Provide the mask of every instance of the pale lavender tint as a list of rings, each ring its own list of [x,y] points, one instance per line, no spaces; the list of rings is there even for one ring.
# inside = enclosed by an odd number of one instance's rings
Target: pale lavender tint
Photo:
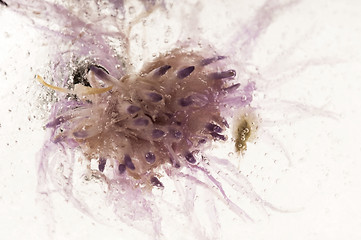
[[[95,176],[107,186],[106,198],[120,221],[157,239],[164,239],[163,230],[168,227],[178,228],[162,220],[161,209],[166,208],[183,216],[175,219],[182,224],[189,224],[195,239],[208,239],[208,235],[217,235],[221,224],[217,218],[219,212],[216,206],[206,213],[211,226],[205,231],[194,219],[198,219],[193,204],[197,195],[197,188],[201,187],[214,201],[218,201],[240,218],[252,221],[252,217],[243,210],[237,199],[246,199],[262,207],[274,208],[257,194],[248,181],[238,170],[234,162],[212,156],[214,143],[234,145],[231,128],[234,117],[239,110],[249,109],[257,86],[256,79],[243,77],[249,73],[236,59],[243,57],[232,55],[234,48],[241,49],[245,57],[252,49],[253,43],[269,25],[278,10],[292,5],[296,0],[280,5],[275,0],[267,0],[244,25],[230,28],[232,33],[227,47],[215,49],[210,42],[204,48],[196,48],[197,43],[192,45],[187,38],[179,41],[143,64],[140,72],[132,72],[126,67],[131,67],[128,45],[135,39],[130,37],[131,21],[127,18],[130,10],[124,7],[123,1],[75,1],[69,5],[40,1],[13,1],[7,6],[14,11],[27,17],[49,40],[60,44],[49,56],[50,64],[46,79],[53,79],[57,86],[72,89],[78,84],[88,87],[77,95],[59,93],[59,100],[53,104],[47,126],[48,136],[39,160],[39,188],[42,195],[52,191],[51,184],[80,210],[92,217],[92,211],[75,193],[74,178],[82,179],[72,171],[76,163],[76,156],[89,164],[94,161],[98,164],[91,177]],[[162,23],[176,11],[168,1],[141,1],[142,11],[141,17],[152,16],[153,11],[164,11]],[[175,186],[175,191],[182,195],[175,204],[168,194],[163,196],[153,194],[154,189],[162,191]],[[236,196],[231,199],[225,189],[231,189]],[[102,89],[93,94],[87,94],[90,89]],[[68,172],[58,170],[60,166],[67,168]],[[108,86],[112,89],[103,92]],[[103,13],[104,8],[110,12]]]

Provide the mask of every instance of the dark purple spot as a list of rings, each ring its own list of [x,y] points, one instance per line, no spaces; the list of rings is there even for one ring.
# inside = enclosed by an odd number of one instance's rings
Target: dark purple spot
[[[216,80],[227,78],[234,77],[236,76],[236,71],[234,70],[227,70],[229,71],[217,72],[210,74],[210,78]]]
[[[95,65],[91,65],[89,68],[89,70],[93,72],[99,79],[105,79],[107,78],[109,73],[104,67]]]
[[[118,168],[119,174],[121,174],[125,172],[126,168],[127,167],[123,164],[119,164]]]
[[[206,139],[202,139],[197,142],[200,144],[205,144],[206,143]]]
[[[191,96],[189,96],[185,98],[181,98],[179,101],[179,105],[183,107],[185,107],[190,105],[194,102],[193,101]]]
[[[196,160],[193,155],[192,153],[188,152],[185,156],[186,160],[190,163],[194,164],[196,161]]]
[[[128,113],[133,114],[139,111],[140,109],[140,107],[133,105],[129,106],[127,109]]]
[[[205,66],[212,63],[217,61],[220,60],[227,58],[224,56],[215,56],[217,57],[203,59],[201,62],[201,66]]]
[[[162,95],[159,94],[154,92],[151,92],[147,94],[150,100],[150,101],[154,102],[158,102],[162,100],[163,99]]]
[[[163,133],[165,132],[159,129],[154,129],[152,132],[152,137],[156,139],[161,137],[164,136],[165,133]]]
[[[9,5],[5,2],[1,0],[0,0],[0,4],[4,4],[2,5],[7,6]]]
[[[154,187],[155,186],[161,188],[165,187],[163,185],[159,180],[159,179],[153,176],[150,180]]]
[[[178,71],[177,73],[177,77],[180,79],[182,79],[187,77],[194,71],[195,67],[194,66],[191,66],[187,67],[183,69]]]
[[[78,132],[73,132],[73,135],[77,138],[86,138],[88,135],[89,134],[85,131],[76,131]]]
[[[149,152],[145,154],[145,158],[148,163],[153,164],[155,162],[156,156],[151,152]]]
[[[139,126],[147,126],[149,124],[149,120],[145,118],[138,118],[134,120],[134,125]]]
[[[211,135],[213,137],[216,139],[218,139],[224,141],[226,140],[225,136],[217,133],[216,132],[212,132]]]
[[[175,129],[170,129],[169,132],[171,136],[177,139],[180,139],[182,135],[182,132],[179,131]]]
[[[234,91],[235,90],[239,88],[240,87],[240,83],[236,83],[238,84],[235,84],[229,87],[222,89],[228,92]]]
[[[106,163],[106,159],[101,157],[99,160],[98,167],[99,171],[103,172],[105,168]]]
[[[211,123],[207,123],[206,125],[206,129],[212,132],[214,132],[219,133],[223,131],[221,127],[215,124]]]
[[[165,74],[171,67],[170,65],[165,65],[161,67],[160,67],[156,70],[154,75],[161,76]]]
[[[126,167],[132,170],[135,170],[135,167],[132,161],[130,156],[127,154],[125,154],[124,157],[124,163]]]

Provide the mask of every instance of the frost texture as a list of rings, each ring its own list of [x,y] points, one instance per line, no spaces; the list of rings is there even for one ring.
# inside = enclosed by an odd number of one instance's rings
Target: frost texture
[[[73,88],[76,95],[68,94],[61,95],[60,100],[53,105],[48,124],[49,139],[44,146],[39,158],[39,190],[40,194],[60,193],[82,211],[101,221],[107,221],[101,212],[106,208],[112,208],[117,219],[145,233],[155,239],[163,239],[169,229],[177,230],[178,226],[187,227],[194,239],[218,239],[220,232],[219,207],[223,204],[241,219],[252,220],[252,216],[243,210],[243,204],[249,204],[264,211],[264,207],[275,209],[272,205],[266,202],[255,192],[245,176],[240,173],[232,161],[213,155],[215,143],[234,145],[231,134],[238,109],[252,114],[253,109],[250,105],[259,79],[258,72],[245,62],[251,54],[254,41],[268,26],[277,12],[297,2],[293,1],[282,4],[268,0],[244,26],[232,30],[224,41],[230,43],[225,48],[201,38],[202,34],[192,32],[198,22],[194,13],[202,8],[201,4],[182,9],[167,2],[142,1],[132,6],[122,1],[96,1],[64,2],[37,1],[13,3],[8,7],[30,19],[48,39],[60,45],[50,56],[50,68],[44,79],[51,79],[54,86]],[[138,55],[131,46],[150,47],[140,39],[148,26],[172,19],[178,11],[193,17],[180,23],[180,28],[189,31],[188,35],[183,32],[176,42],[167,40],[166,51],[155,54],[146,54],[136,61]],[[88,88],[103,88],[111,86],[111,91],[98,94],[86,94]],[[96,189],[97,196],[81,191],[85,187],[98,184],[103,190]],[[204,201],[201,205],[207,205],[200,215],[196,210],[198,198]],[[171,40],[173,34],[166,25],[161,28]],[[101,199],[106,200],[107,206],[100,204]],[[100,211],[94,210],[99,203]],[[153,16],[159,18],[157,23]]]

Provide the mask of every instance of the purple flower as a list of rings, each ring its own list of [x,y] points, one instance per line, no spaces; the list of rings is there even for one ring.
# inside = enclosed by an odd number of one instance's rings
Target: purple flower
[[[193,206],[200,188],[213,196],[211,203],[216,200],[224,204],[241,219],[252,220],[236,197],[231,198],[226,190],[230,189],[240,198],[245,198],[264,207],[272,207],[255,192],[249,182],[237,169],[234,162],[215,157],[212,151],[215,146],[232,146],[235,154],[244,154],[257,128],[257,118],[251,106],[257,86],[257,74],[247,69],[238,58],[240,53],[249,58],[254,41],[267,27],[273,14],[267,10],[279,8],[273,1],[267,1],[257,12],[256,17],[227,37],[230,46],[224,48],[215,42],[206,40],[207,29],[202,29],[196,38],[193,31],[180,31],[178,35],[187,34],[194,36],[190,41],[187,36],[171,43],[167,40],[164,48],[160,48],[158,44],[148,45],[140,33],[152,30],[152,17],[160,13],[160,19],[155,20],[161,29],[163,22],[177,19],[178,9],[165,2],[141,1],[142,9],[131,7],[127,10],[122,1],[78,1],[65,4],[37,1],[22,3],[20,8],[8,6],[35,22],[34,27],[41,29],[45,36],[59,44],[52,54],[49,78],[55,79],[55,86],[41,82],[48,87],[63,92],[58,102],[53,105],[48,123],[49,138],[44,147],[41,155],[39,173],[39,185],[52,184],[78,207],[92,216],[92,209],[86,207],[86,201],[75,195],[77,182],[82,176],[73,174],[77,165],[76,157],[90,166],[84,168],[88,180],[95,178],[107,185],[107,197],[114,209],[114,213],[120,220],[130,225],[138,221],[149,227],[143,231],[160,239],[166,226],[160,207],[184,215],[179,221],[193,221],[197,218]],[[164,194],[164,199],[152,192],[163,191],[171,187],[181,189],[175,204],[172,196]],[[217,232],[220,224],[217,219],[211,219],[209,231]],[[142,53],[137,53],[135,49],[142,50],[138,45],[150,52],[157,51],[152,57]],[[218,213],[217,206],[211,209],[209,218],[215,218]],[[203,238],[202,231],[195,225],[191,231]],[[98,165],[96,169],[89,168],[96,159]],[[184,7],[183,11],[198,10]],[[195,20],[192,28],[196,29],[198,24]]]

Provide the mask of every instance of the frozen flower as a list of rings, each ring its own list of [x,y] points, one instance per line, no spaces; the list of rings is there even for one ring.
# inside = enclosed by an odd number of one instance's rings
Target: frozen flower
[[[184,238],[205,239],[219,239],[220,230],[226,223],[221,221],[219,210],[226,209],[239,218],[252,222],[252,212],[266,214],[266,209],[279,210],[263,199],[239,170],[233,154],[239,158],[246,153],[248,143],[254,141],[261,122],[257,114],[258,105],[253,102],[255,92],[267,86],[257,68],[249,62],[256,39],[265,31],[275,16],[282,10],[298,2],[290,1],[280,5],[277,1],[268,0],[240,26],[238,17],[227,19],[226,24],[218,23],[211,24],[203,17],[204,12],[211,11],[209,16],[224,17],[231,9],[233,2],[217,11],[217,2],[190,2],[184,5],[165,1],[35,1],[14,1],[7,7],[25,16],[49,39],[49,45],[55,44],[57,48],[49,54],[50,62],[48,71],[37,76],[37,80],[59,96],[59,100],[52,103],[49,120],[46,125],[48,136],[39,158],[39,193],[47,196],[53,193],[60,193],[82,211],[102,222],[110,222],[107,209],[113,209],[114,221],[124,223],[145,233],[155,239],[168,239],[180,226],[189,230]]]

